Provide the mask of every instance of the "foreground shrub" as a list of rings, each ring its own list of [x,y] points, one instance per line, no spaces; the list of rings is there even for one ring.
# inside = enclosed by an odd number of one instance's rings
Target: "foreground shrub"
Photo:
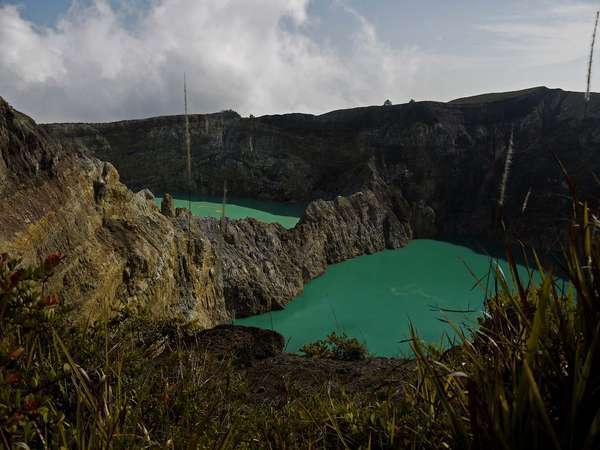
[[[426,351],[413,331],[413,348],[418,361],[421,382],[420,387],[436,408],[444,412],[458,448],[545,449],[600,449],[600,245],[596,236],[600,225],[587,206],[576,203],[574,220],[569,231],[569,242],[564,252],[562,268],[570,283],[569,287],[542,266],[536,256],[536,267],[541,275],[540,285],[523,284],[509,249],[510,274],[504,274],[498,267],[496,275],[498,292],[488,300],[479,328],[468,335],[462,332],[462,345],[441,359]],[[509,279],[516,288],[516,292],[509,288]]]
[[[84,329],[72,327],[67,320],[66,312],[55,295],[44,295],[44,285],[54,267],[61,262],[59,255],[52,255],[39,268],[22,268],[19,261],[2,254],[0,258],[0,413],[0,441],[5,448],[82,448],[95,449],[114,448],[171,447],[176,443],[197,441],[227,444],[238,403],[229,399],[236,396],[242,385],[231,370],[228,361],[218,361],[183,345],[187,328],[170,323],[158,323],[125,316]]]
[[[347,361],[355,361],[367,358],[369,354],[366,346],[353,337],[349,337],[344,333],[339,335],[335,332],[331,332],[325,339],[307,344],[299,350],[308,357],[325,358]]]
[[[397,400],[403,396],[394,391],[375,399],[366,394],[349,396],[338,390],[332,391],[327,383],[310,394],[291,389],[271,403],[255,397],[244,378],[244,371],[225,355],[210,355],[194,346],[194,329],[172,321],[150,321],[125,312],[110,320],[81,329],[69,325],[67,312],[54,295],[44,295],[44,282],[61,258],[54,255],[39,268],[22,268],[19,262],[4,255],[0,260],[0,435],[1,448],[76,448],[89,449],[134,448],[394,448],[422,440],[419,435],[437,436],[438,425],[416,416],[410,402]],[[329,342],[336,347],[334,356],[348,359],[365,356],[365,348],[342,336],[330,336]]]

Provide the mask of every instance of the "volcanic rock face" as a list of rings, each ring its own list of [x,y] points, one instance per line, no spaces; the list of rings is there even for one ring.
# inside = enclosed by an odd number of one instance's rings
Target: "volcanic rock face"
[[[185,173],[184,142],[183,116],[169,116],[148,119],[118,122],[107,124],[63,124],[42,126],[60,137],[62,141],[72,141],[82,148],[92,150],[92,154],[97,158],[114,163],[121,174],[127,174],[124,180],[131,189],[136,190],[147,188],[154,192],[187,192],[189,187],[186,179],[181,176]],[[198,157],[201,148],[203,163],[212,166],[217,165],[231,124],[240,120],[238,113],[232,112],[190,116],[190,125],[193,159]],[[194,184],[198,187],[203,186],[210,180],[214,181],[215,176],[205,177],[198,175]],[[124,151],[129,155],[124,157]]]
[[[216,252],[221,265],[217,268],[220,272],[228,309],[235,311],[236,317],[245,316],[282,308],[295,296],[301,293],[305,283],[323,273],[328,265],[362,255],[404,246],[412,237],[412,231],[408,222],[408,214],[386,196],[379,197],[371,191],[355,193],[349,197],[339,197],[332,201],[316,201],[310,204],[298,225],[289,231],[278,224],[267,224],[251,219],[224,221],[221,227],[215,219],[196,217],[195,222],[200,228],[200,235],[207,236]]]
[[[169,217],[175,217],[176,213],[176,212],[172,196],[170,194],[166,193],[163,197],[161,204],[161,212],[164,216]]]
[[[554,227],[568,211],[568,191],[555,157],[561,160],[584,198],[597,200],[599,191],[593,172],[600,170],[600,95],[593,95],[585,113],[583,94],[535,87],[527,91],[479,96],[448,103],[420,102],[382,107],[370,107],[336,111],[318,116],[302,114],[241,118],[233,112],[192,116],[192,157],[196,193],[220,195],[223,178],[227,178],[230,192],[238,196],[285,201],[305,201],[322,198],[329,199],[361,191],[391,188],[402,193],[411,213],[411,223],[418,237],[478,236],[495,237],[500,218],[520,238],[536,238],[547,244],[557,236]],[[181,137],[183,120],[180,116],[106,124],[59,124],[46,126],[54,134],[116,165],[127,185],[136,189],[147,187],[158,192],[185,190]],[[506,201],[501,211],[498,205],[498,195],[511,132],[514,136],[515,150],[506,188]]]
[[[48,292],[57,292],[62,301],[76,306],[82,320],[95,319],[125,305],[144,309],[147,313],[161,316],[180,315],[207,327],[230,317],[224,306],[221,287],[209,274],[215,263],[214,250],[208,245],[200,249],[191,245],[186,234],[179,230],[158,211],[148,192],[133,193],[119,182],[119,176],[113,165],[67,149],[51,138],[30,119],[14,110],[0,98],[0,251],[21,256],[27,264],[39,262],[49,254],[59,250],[65,257],[48,284]]]
[[[172,202],[164,202],[161,214],[147,188],[134,194],[122,184],[115,166],[73,149],[68,142],[60,144],[30,119],[0,100],[0,250],[23,257],[26,263],[38,263],[51,253],[59,250],[65,257],[48,284],[48,292],[58,293],[62,301],[75,306],[84,321],[109,315],[126,305],[157,316],[179,316],[207,327],[238,317],[281,308],[302,290],[304,283],[324,272],[327,265],[364,254],[404,245],[413,236],[408,220],[410,209],[399,192],[380,188],[377,192],[367,191],[329,201],[320,200],[310,204],[299,224],[292,230],[250,219],[235,221],[190,217],[186,210],[174,209]]]

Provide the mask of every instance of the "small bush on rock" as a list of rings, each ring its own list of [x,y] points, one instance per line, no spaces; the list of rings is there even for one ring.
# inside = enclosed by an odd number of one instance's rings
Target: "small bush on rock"
[[[309,357],[334,359],[338,360],[351,361],[361,360],[370,356],[366,346],[353,337],[349,337],[344,333],[338,335],[336,332],[333,332],[324,339],[303,346],[300,351]]]

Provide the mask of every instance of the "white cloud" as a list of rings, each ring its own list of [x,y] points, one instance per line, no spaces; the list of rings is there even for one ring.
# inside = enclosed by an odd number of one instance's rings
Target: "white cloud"
[[[317,113],[365,104],[382,104],[387,97],[396,102],[431,99],[444,100],[482,92],[518,89],[541,85],[582,91],[592,26],[594,3],[568,0],[532,0],[530,4],[509,3],[503,17],[488,16],[479,23],[466,16],[462,30],[445,28],[443,17],[430,16],[444,36],[464,37],[471,40],[449,52],[436,43],[436,53],[425,50],[427,42],[404,41],[392,45],[379,39],[376,25],[344,0],[331,0],[345,28],[340,39],[317,38],[313,28],[329,26],[309,14],[309,0],[123,0],[116,10],[105,0],[74,0],[69,12],[53,28],[41,28],[25,20],[19,7],[0,5],[0,95],[39,121],[100,121],[179,113],[182,108],[182,77],[187,72],[192,112],[212,112],[232,107],[241,113],[258,115],[296,111]]]
[[[0,48],[0,59],[3,69],[12,73],[17,76],[23,85],[36,82],[41,83],[46,82],[51,77],[57,75],[64,75],[64,70],[59,49],[55,48],[49,41],[45,42],[49,35],[45,32],[39,32],[29,23],[21,20],[17,8],[13,6],[7,6],[0,10],[0,40],[2,44]]]
[[[587,18],[600,8],[600,3],[596,2],[592,3],[586,2],[574,2],[562,2],[552,7],[550,11],[553,15],[560,16],[579,16],[580,18],[583,13]]]
[[[90,6],[74,3],[66,17],[53,28],[37,28],[23,18],[18,8],[11,6],[0,7],[0,94],[41,121],[82,120],[106,120],[180,112],[182,73],[187,72],[192,108],[196,111],[213,111],[231,107],[242,113],[264,114],[293,111],[322,112],[335,108],[382,102],[387,97],[403,100],[407,97],[419,63],[419,51],[413,47],[394,49],[378,41],[374,26],[358,14],[350,36],[353,44],[351,53],[342,55],[333,48],[315,42],[303,31],[309,20],[307,14],[309,0],[153,0],[145,13],[132,22],[125,20],[125,14],[131,11],[131,6],[114,11],[105,0],[97,0]]]
[[[506,20],[501,19],[486,24],[478,25],[479,30],[493,34],[495,38],[491,49],[501,58],[510,60],[519,67],[544,66],[572,63],[588,56],[595,12],[600,6],[588,3],[567,1],[543,1],[535,12]]]
[[[474,75],[482,76],[487,81],[477,83],[484,90],[509,90],[538,85],[543,85],[577,91],[585,90],[585,79],[595,12],[600,6],[598,2],[582,2],[567,0],[532,0],[507,11],[505,16],[492,17],[473,26],[486,38],[486,45],[473,62],[478,66],[473,70]],[[597,76],[592,81],[592,88],[597,86]],[[600,58],[596,57],[595,68]]]

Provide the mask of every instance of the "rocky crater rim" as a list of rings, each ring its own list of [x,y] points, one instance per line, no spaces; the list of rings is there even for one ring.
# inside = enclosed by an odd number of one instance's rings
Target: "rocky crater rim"
[[[389,248],[399,248],[416,237],[480,237],[498,239],[510,234],[549,248],[560,237],[558,233],[569,213],[568,187],[554,157],[559,157],[579,189],[580,198],[596,204],[600,190],[592,173],[600,171],[600,96],[595,94],[586,106],[582,94],[537,87],[526,91],[478,96],[449,103],[424,102],[334,111],[318,116],[293,114],[244,119],[232,112],[193,116],[191,121],[194,194],[220,196],[225,178],[231,194],[265,200],[310,202],[296,227],[289,229],[251,219],[235,220],[191,219],[181,210],[159,212],[150,192],[182,192],[187,189],[182,154],[182,116],[174,116],[106,124],[55,124],[40,126],[0,101],[0,247],[35,261],[55,249],[69,256],[48,286],[60,292],[66,302],[76,304],[83,316],[132,305],[157,316],[178,315],[207,327],[241,317],[282,308],[303,289],[304,284],[323,273],[330,264]],[[515,146],[508,165],[507,151],[511,136]],[[503,204],[499,202],[500,184],[505,180]]]
[[[326,117],[331,114],[347,111],[356,111],[393,106],[400,107],[417,103],[449,105],[482,104],[496,102],[528,96],[534,94],[543,94],[550,91],[572,94],[584,95],[584,92],[564,90],[560,88],[551,88],[544,85],[512,91],[503,91],[472,95],[445,101],[420,100],[416,101],[412,100],[387,106],[375,105],[369,105],[333,110],[319,114],[297,112],[277,114],[265,114],[258,116],[242,116],[234,110],[229,109],[218,112],[189,113],[188,118],[218,117],[230,117],[242,119],[261,119],[271,117],[284,117],[288,116],[297,117]],[[180,114],[167,114],[155,116],[148,116],[132,119],[111,120],[96,122],[91,121],[87,122],[68,121],[64,122],[40,122],[39,125],[85,125],[114,126],[134,124],[143,124],[149,121],[156,121],[171,120],[176,123],[183,121],[184,115]],[[594,92],[590,95],[600,95]]]

